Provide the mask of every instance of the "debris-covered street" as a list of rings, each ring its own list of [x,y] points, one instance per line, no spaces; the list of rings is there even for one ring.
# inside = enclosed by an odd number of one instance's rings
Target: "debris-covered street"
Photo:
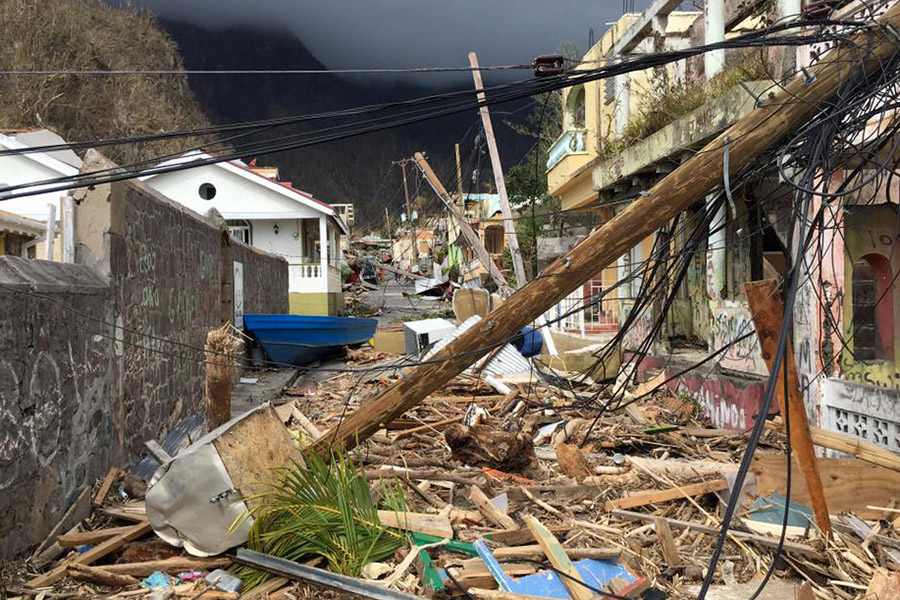
[[[356,3],[53,0],[0,0],[0,263],[0,600],[102,599],[633,600],[897,600],[900,594],[900,189],[897,178],[900,141],[900,4],[895,0],[644,0],[550,3],[383,1]]]

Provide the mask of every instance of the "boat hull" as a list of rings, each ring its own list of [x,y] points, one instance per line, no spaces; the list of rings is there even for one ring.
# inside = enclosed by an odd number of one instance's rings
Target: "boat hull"
[[[302,365],[324,357],[335,352],[343,347],[363,344],[374,335],[377,324],[375,319],[345,317],[325,317],[279,314],[244,314],[244,325],[247,330],[257,341],[266,353],[270,361],[278,365]]]

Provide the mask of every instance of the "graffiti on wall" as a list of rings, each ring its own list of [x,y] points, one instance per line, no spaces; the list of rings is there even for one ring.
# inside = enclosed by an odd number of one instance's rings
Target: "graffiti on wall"
[[[720,366],[731,370],[767,376],[768,372],[765,362],[762,357],[757,337],[753,335],[746,337],[748,333],[755,333],[755,328],[750,312],[745,306],[732,302],[723,302],[713,306],[712,335],[712,351],[729,346],[721,356]]]

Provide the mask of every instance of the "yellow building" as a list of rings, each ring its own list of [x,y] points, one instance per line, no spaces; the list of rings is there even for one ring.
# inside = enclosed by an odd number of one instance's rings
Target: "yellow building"
[[[649,71],[638,71],[630,74],[573,86],[563,92],[563,132],[548,150],[547,177],[549,194],[560,199],[562,211],[600,210],[603,221],[610,219],[625,206],[620,197],[601,204],[595,172],[615,157],[618,140],[626,134],[632,115],[637,113],[652,90],[653,78]],[[642,39],[636,32],[646,20],[644,14],[624,14],[583,57],[579,70],[595,69],[604,65],[623,49],[652,52],[659,38],[651,36]],[[653,239],[649,237],[627,257],[620,259],[619,264],[605,269],[589,286],[592,292],[612,288],[651,252]],[[687,47],[689,28],[702,13],[696,12],[671,12],[665,22],[664,43],[670,48]],[[640,282],[610,291],[599,309],[592,310],[596,318],[607,320],[616,318],[619,312],[619,300],[627,300],[635,294]],[[677,63],[667,68],[667,75],[672,81],[684,77],[684,64]]]

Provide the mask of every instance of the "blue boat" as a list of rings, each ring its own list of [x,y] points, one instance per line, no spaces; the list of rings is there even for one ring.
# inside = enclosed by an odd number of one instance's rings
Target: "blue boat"
[[[301,365],[324,357],[342,347],[363,344],[374,335],[378,320],[369,318],[307,316],[284,314],[245,314],[243,318],[245,328],[258,342],[273,363],[280,364]]]

